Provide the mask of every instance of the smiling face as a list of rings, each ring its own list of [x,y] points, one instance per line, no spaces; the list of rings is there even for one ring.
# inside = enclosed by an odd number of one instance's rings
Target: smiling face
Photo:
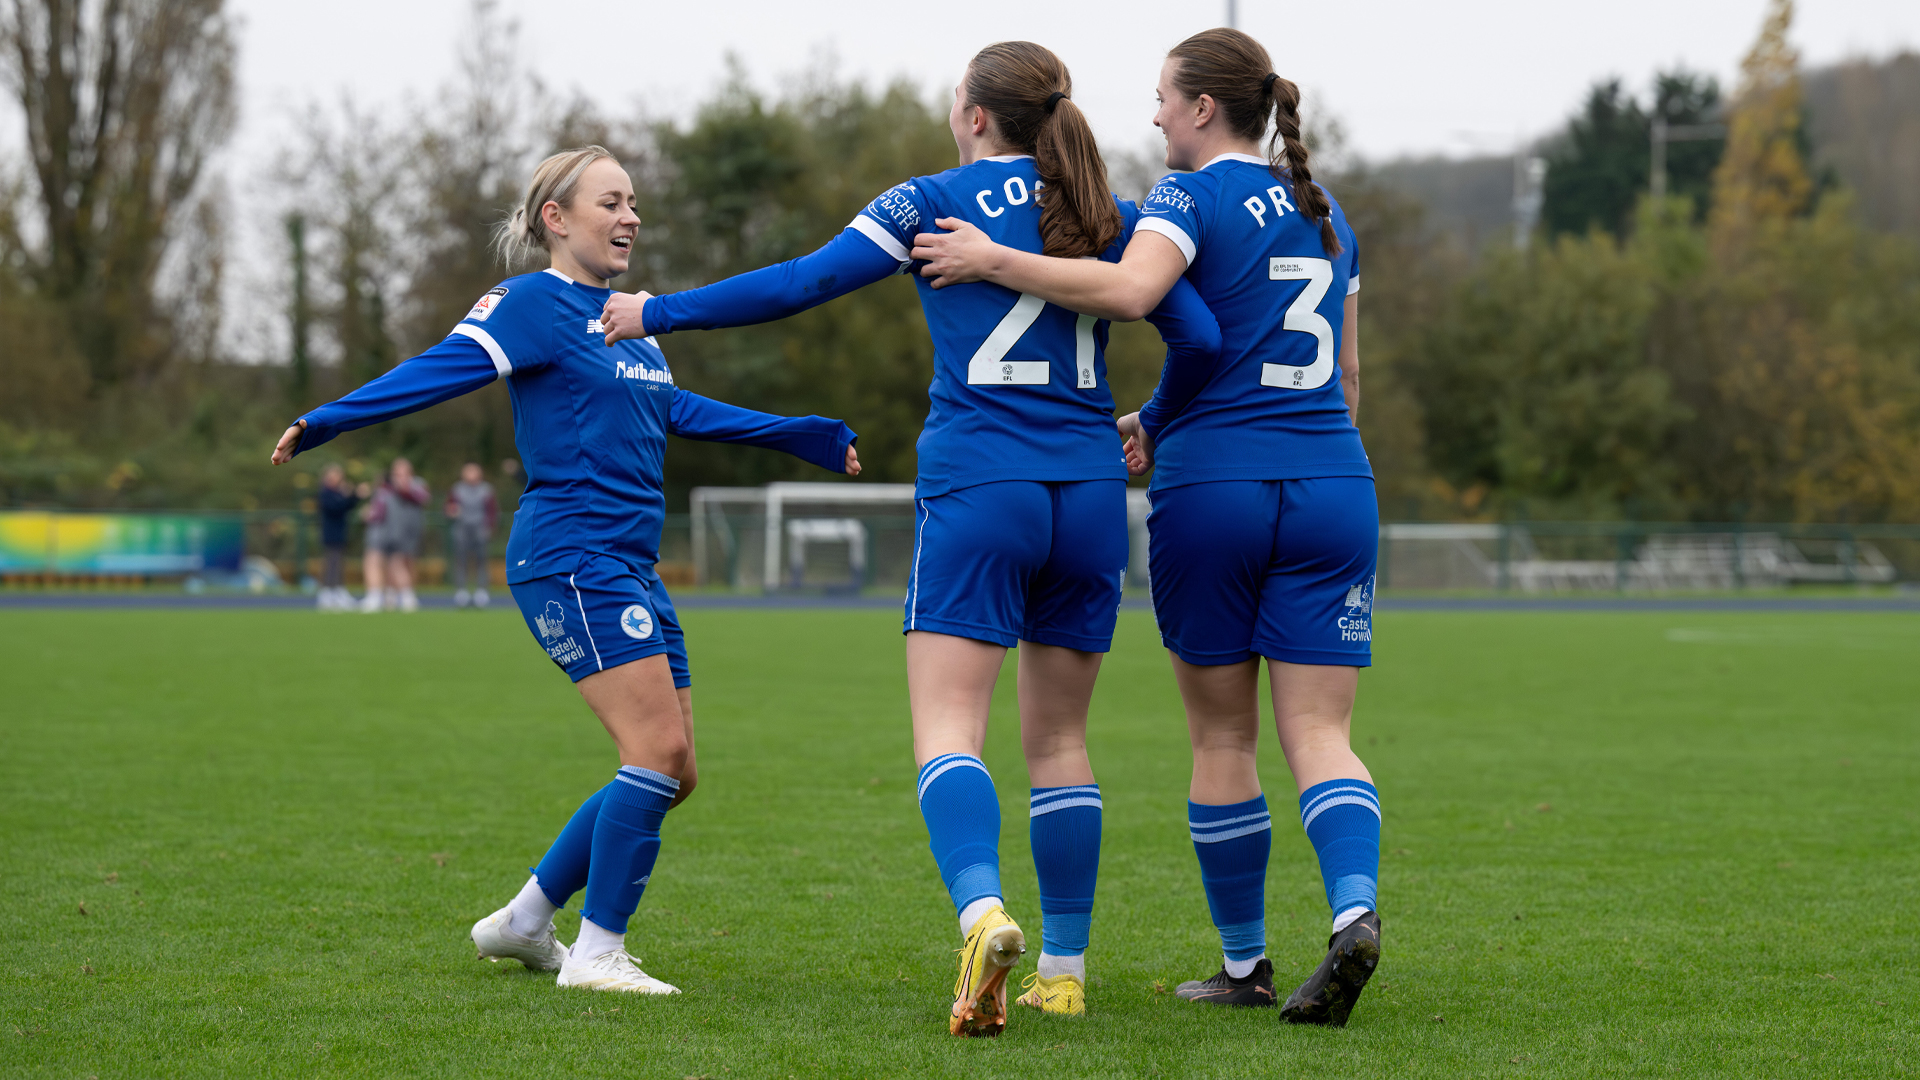
[[[1179,61],[1169,57],[1163,64],[1156,88],[1159,105],[1152,122],[1164,133],[1167,147],[1165,162],[1169,168],[1191,171],[1196,165],[1200,146],[1203,140],[1202,127],[1211,116],[1211,99],[1203,95],[1200,103],[1189,100],[1173,85]]]
[[[542,219],[550,239],[549,246],[557,269],[589,278],[602,287],[628,270],[633,247],[641,221],[634,210],[636,200],[632,183],[626,171],[612,158],[602,158],[589,165],[581,175],[575,197],[567,207],[550,200],[542,208]]]

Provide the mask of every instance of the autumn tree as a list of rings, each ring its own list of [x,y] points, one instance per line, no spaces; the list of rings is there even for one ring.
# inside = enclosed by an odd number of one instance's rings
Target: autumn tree
[[[60,310],[95,391],[153,374],[171,354],[166,306],[156,302],[156,277],[170,242],[187,223],[208,157],[226,140],[234,120],[232,27],[221,0],[6,0],[0,3],[0,71],[24,118],[33,236],[13,228],[0,241],[17,252],[32,288]]]

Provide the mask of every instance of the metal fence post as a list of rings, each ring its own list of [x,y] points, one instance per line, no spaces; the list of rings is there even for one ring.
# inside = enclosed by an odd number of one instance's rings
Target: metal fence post
[[[1733,544],[1733,560],[1732,575],[1735,588],[1744,591],[1747,586],[1744,571],[1744,546],[1743,523],[1736,520],[1733,524],[1732,538]]]
[[[1498,590],[1502,592],[1509,591],[1511,584],[1511,541],[1512,525],[1507,522],[1502,522],[1499,529],[1499,536],[1497,544],[1498,570]]]

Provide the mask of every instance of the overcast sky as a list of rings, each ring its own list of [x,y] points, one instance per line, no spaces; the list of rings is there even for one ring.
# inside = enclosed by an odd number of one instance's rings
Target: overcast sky
[[[526,60],[554,89],[577,89],[616,112],[639,100],[655,115],[683,115],[716,86],[729,51],[741,57],[756,83],[768,89],[830,52],[843,75],[883,82],[902,75],[944,95],[977,49],[994,40],[1026,38],[1060,53],[1075,76],[1075,99],[1088,112],[1103,143],[1132,150],[1152,140],[1153,80],[1167,48],[1188,34],[1223,22],[1226,0],[1061,2],[1053,0],[962,5],[852,0],[599,0],[498,0],[500,13],[519,22]],[[1758,31],[1765,0],[1619,0],[1579,3],[1502,0],[1351,0],[1339,4],[1239,0],[1239,24],[1273,51],[1277,69],[1345,123],[1353,148],[1369,157],[1501,150],[1557,126],[1596,78],[1616,73],[1641,88],[1655,70],[1679,63],[1715,74],[1731,89],[1740,59]],[[231,0],[241,18],[243,127],[234,154],[242,168],[276,142],[272,131],[298,103],[349,89],[361,103],[374,105],[429,91],[448,77],[470,0],[337,0],[324,4]],[[1920,47],[1920,3],[1913,0],[1812,0],[1800,4],[1793,37],[1809,64]]]

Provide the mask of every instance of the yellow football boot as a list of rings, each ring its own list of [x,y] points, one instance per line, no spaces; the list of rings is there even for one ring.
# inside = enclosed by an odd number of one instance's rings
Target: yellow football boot
[[[1081,980],[1072,974],[1063,974],[1051,977],[1042,977],[1037,971],[1025,977],[1022,986],[1027,992],[1017,999],[1016,1003],[1038,1009],[1046,1014],[1081,1016],[1086,1014],[1085,987]]]
[[[1002,908],[995,906],[978,920],[960,951],[960,968],[954,991],[956,1000],[951,1009],[950,1033],[957,1036],[993,1037],[1001,1034],[1005,1029],[1007,1006],[1006,980],[1010,970],[1027,950],[1023,933]]]

